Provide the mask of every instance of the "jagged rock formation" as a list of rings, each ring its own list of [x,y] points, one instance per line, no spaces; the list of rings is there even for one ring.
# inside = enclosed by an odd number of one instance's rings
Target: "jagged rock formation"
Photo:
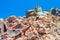
[[[52,11],[50,12],[43,12],[41,8],[38,7],[33,10],[31,10],[27,11],[27,15],[23,17],[19,17],[17,18],[16,16],[12,16],[6,19],[7,20],[1,19],[0,20],[0,40],[60,40],[60,19],[59,15],[55,16],[56,14],[55,15],[56,11],[55,9],[50,10]]]
[[[60,10],[56,8],[52,8],[51,13],[56,16],[60,16]]]
[[[28,10],[27,13],[26,17],[27,15],[27,17],[32,16],[38,16],[45,15],[43,12],[41,7],[37,6],[34,10]]]

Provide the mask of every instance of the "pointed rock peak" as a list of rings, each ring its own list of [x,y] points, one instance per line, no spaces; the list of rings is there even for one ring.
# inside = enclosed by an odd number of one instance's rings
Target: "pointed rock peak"
[[[34,9],[38,12],[42,12],[42,8],[39,6],[38,6]]]

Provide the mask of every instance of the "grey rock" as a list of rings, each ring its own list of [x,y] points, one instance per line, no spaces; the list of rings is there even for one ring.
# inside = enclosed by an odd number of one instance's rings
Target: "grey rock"
[[[17,30],[8,31],[8,35],[11,36],[16,36],[20,34],[20,30],[19,29],[15,29]]]
[[[55,15],[56,16],[60,16],[60,10],[56,8],[52,8],[51,10],[51,14]]]

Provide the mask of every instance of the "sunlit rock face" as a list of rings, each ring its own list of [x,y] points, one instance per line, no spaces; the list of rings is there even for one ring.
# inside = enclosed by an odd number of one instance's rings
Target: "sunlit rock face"
[[[60,17],[59,16],[60,10],[56,9],[53,8],[51,11],[43,11],[41,7],[37,7],[32,10],[28,10],[26,16],[22,16],[18,17],[15,16],[11,16],[6,19],[4,19],[0,18],[0,40],[60,40]]]
[[[0,33],[3,34],[4,32],[4,19],[1,18],[0,21]]]

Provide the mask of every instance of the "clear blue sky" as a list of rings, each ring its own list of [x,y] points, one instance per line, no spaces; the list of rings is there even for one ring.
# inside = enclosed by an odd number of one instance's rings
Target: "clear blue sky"
[[[43,10],[50,10],[52,8],[59,8],[60,10],[60,0],[0,0],[0,18],[6,18],[12,15],[16,15],[18,18],[18,16],[22,16],[26,15],[26,10],[32,9],[36,7],[37,5],[41,6]]]

